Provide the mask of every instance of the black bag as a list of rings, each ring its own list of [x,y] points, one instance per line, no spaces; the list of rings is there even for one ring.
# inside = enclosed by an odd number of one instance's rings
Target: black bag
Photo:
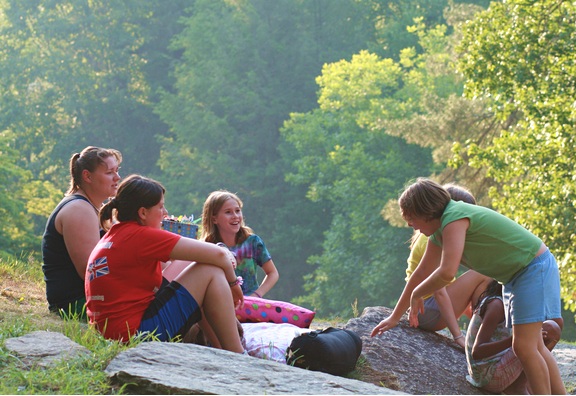
[[[360,337],[354,332],[350,330],[330,327],[323,330],[317,330],[304,333],[294,338],[287,350],[286,355],[287,364],[315,371],[320,371],[336,375],[343,375],[353,371],[362,350],[362,342]]]

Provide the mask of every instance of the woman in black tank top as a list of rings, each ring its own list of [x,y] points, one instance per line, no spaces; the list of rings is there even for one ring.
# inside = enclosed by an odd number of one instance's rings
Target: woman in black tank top
[[[122,157],[120,151],[90,146],[70,158],[70,186],[64,198],[56,207],[48,219],[42,241],[43,269],[49,309],[63,316],[76,316],[85,317],[84,310],[85,299],[84,284],[84,276],[89,255],[101,237],[101,232],[98,217],[99,209],[108,198],[115,196],[120,177],[118,173]]]

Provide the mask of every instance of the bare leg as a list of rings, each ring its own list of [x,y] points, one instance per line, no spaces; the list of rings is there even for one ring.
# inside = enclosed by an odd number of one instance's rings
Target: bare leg
[[[173,281],[176,277],[190,265],[193,263],[189,261],[178,260],[174,260],[166,266],[163,270],[162,274],[164,278],[166,278],[169,282]]]
[[[209,343],[209,345],[215,348],[222,349],[222,346],[216,334],[208,322],[203,313],[203,318],[198,324],[202,330],[203,333],[205,338]]]
[[[451,301],[455,317],[458,318],[465,312],[470,303],[475,304],[481,294],[492,280],[493,279],[472,270],[467,271],[446,287],[446,291]],[[447,326],[446,322],[442,317],[434,330],[441,330]]]
[[[163,271],[163,275],[168,281],[172,281],[186,269],[192,262],[180,260],[173,260]],[[213,347],[223,349],[219,341],[214,332],[206,320],[203,312],[203,317],[198,324],[202,330],[202,334],[206,341]]]
[[[194,264],[187,267],[175,280],[187,289],[199,304],[205,314],[207,322],[211,326],[223,349],[240,353],[244,352],[238,332],[232,294],[223,272],[220,268],[211,265],[199,264]]]
[[[545,347],[542,335],[542,322],[536,322],[527,324],[513,325],[513,350],[521,362],[531,390],[536,394],[566,394],[566,390],[562,381],[556,361],[550,351]]]
[[[542,325],[542,332],[544,343],[547,349],[551,351],[555,346],[561,337],[561,329],[559,325],[556,320],[545,320]]]

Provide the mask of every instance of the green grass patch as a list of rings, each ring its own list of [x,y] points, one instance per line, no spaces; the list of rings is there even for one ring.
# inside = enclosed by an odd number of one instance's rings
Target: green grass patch
[[[6,322],[0,322],[0,343],[4,345],[4,341],[8,338],[21,336],[37,330],[49,330],[61,332],[73,341],[87,348],[91,353],[71,359],[65,359],[52,365],[48,368],[44,368],[35,364],[30,365],[21,358],[10,353],[4,346],[0,348],[0,394],[122,394],[122,388],[118,388],[111,385],[107,376],[104,371],[111,360],[121,351],[135,344],[124,345],[104,339],[100,334],[86,324],[74,319],[62,321],[58,324],[49,324],[45,326],[39,326],[27,318],[17,318]]]

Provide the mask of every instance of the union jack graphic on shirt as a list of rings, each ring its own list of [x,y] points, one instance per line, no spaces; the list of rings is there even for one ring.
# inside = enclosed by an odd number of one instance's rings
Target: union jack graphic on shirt
[[[89,276],[89,282],[99,277],[109,274],[109,269],[106,256],[94,260],[94,262],[89,264],[88,268]]]

